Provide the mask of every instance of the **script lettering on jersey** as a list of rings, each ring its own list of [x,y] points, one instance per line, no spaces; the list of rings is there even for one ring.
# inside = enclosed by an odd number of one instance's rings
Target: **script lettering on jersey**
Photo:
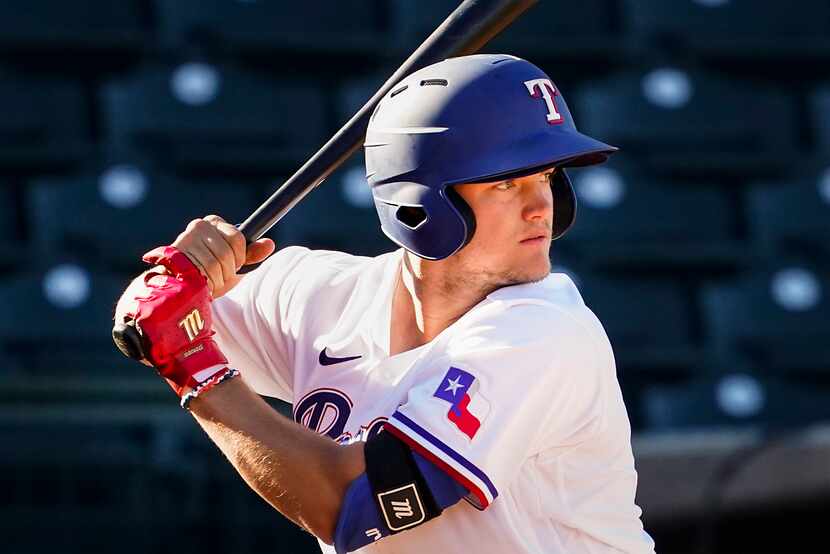
[[[321,388],[312,391],[304,396],[295,406],[293,415],[296,422],[318,433],[336,440],[340,437],[351,414],[353,406],[352,400],[344,392],[330,388]]]
[[[559,93],[549,79],[532,79],[534,80],[525,81],[524,84],[532,97],[537,98],[541,96],[544,100],[547,107],[547,112],[546,117],[549,124],[559,124],[563,122],[562,116],[557,110],[553,97]]]
[[[371,437],[379,433],[383,430],[384,424],[388,418],[384,417],[378,417],[367,424],[361,425],[357,431],[353,434],[349,432],[344,432],[341,436],[336,439],[339,444],[343,445],[347,445],[359,442],[365,442]]]
[[[345,392],[332,388],[320,388],[311,391],[301,398],[295,405],[293,413],[294,421],[322,435],[328,436],[337,442],[344,445],[360,442],[365,442],[370,437],[382,431],[383,424],[387,421],[387,417],[378,417],[366,424],[362,425],[353,433],[345,429],[354,407],[352,400]]]

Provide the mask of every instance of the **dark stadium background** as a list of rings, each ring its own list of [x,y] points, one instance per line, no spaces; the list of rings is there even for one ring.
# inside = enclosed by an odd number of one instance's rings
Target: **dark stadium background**
[[[113,304],[130,278],[142,269],[139,255],[157,245],[170,243],[191,218],[214,213],[238,223],[347,119],[453,7],[455,2],[418,0],[322,0],[303,2],[208,0],[1,0],[0,5],[0,395],[0,551],[6,554],[315,552],[317,547],[248,489],[151,370],[122,358],[109,340]],[[830,425],[830,350],[830,3],[825,0],[544,0],[485,50],[513,53],[539,64],[561,88],[582,131],[621,147],[622,152],[605,166],[572,172],[581,204],[576,227],[551,250],[555,267],[572,275],[610,335],[633,428],[644,520],[661,553],[829,553],[823,525],[830,508]],[[380,234],[358,155],[271,230],[278,245],[300,244],[373,255],[393,248]]]

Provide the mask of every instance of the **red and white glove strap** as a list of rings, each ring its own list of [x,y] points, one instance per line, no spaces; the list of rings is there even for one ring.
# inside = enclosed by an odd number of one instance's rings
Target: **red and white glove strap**
[[[184,394],[181,398],[180,404],[182,408],[189,409],[189,405],[192,400],[198,397],[222,382],[229,380],[240,375],[238,370],[226,367],[222,367],[210,377],[201,382],[197,387]]]

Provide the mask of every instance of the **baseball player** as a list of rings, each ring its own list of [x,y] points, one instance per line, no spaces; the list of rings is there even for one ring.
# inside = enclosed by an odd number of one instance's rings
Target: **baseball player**
[[[577,132],[561,92],[537,66],[510,55],[478,55],[447,59],[412,74],[382,99],[371,119],[365,141],[367,175],[384,233],[401,248],[373,258],[290,246],[277,251],[268,238],[247,246],[240,232],[216,215],[193,221],[171,246],[161,247],[144,256],[154,267],[133,283],[119,302],[116,317],[134,319],[146,345],[146,363],[154,365],[248,484],[276,509],[319,538],[322,552],[424,553],[429,552],[524,553],[654,552],[654,542],[644,530],[634,498],[637,480],[630,443],[630,426],[617,381],[613,353],[604,330],[566,274],[551,273],[549,248],[573,223],[577,204],[565,167],[602,163],[615,148]],[[293,403],[293,422],[272,410],[261,395]],[[244,278],[236,273],[240,266],[269,259]]]

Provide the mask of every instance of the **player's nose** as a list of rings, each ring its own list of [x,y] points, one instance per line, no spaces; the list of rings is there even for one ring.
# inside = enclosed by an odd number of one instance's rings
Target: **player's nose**
[[[523,218],[529,221],[540,220],[552,221],[553,209],[553,197],[550,185],[547,180],[541,181],[542,180],[529,183],[523,188],[524,195],[523,210]]]

